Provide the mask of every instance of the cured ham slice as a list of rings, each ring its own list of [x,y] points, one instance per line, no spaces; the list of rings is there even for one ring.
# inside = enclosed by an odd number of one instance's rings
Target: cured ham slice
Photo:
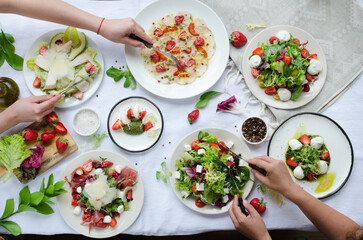
[[[126,166],[127,167],[124,167],[120,174],[120,175],[117,180],[117,182],[122,182],[121,185],[121,187],[122,189],[132,185],[135,184],[138,172],[135,170]]]

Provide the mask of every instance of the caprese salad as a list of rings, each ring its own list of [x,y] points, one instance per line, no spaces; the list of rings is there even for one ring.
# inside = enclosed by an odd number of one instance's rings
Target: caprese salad
[[[109,226],[113,228],[117,225],[117,220],[124,211],[128,211],[130,208],[130,203],[133,199],[133,189],[135,186],[138,172],[135,170],[127,166],[117,165],[115,167],[113,162],[109,161],[105,158],[100,157],[100,160],[89,160],[81,166],[77,168],[72,172],[70,181],[66,176],[65,178],[72,190],[72,200],[71,204],[74,208],[72,212],[76,215],[82,215],[82,221],[81,225],[88,225],[90,232],[92,227],[105,228]]]
[[[285,155],[286,164],[287,164],[293,173],[294,177],[300,180],[304,179],[309,181],[313,181],[323,174],[327,173],[330,163],[330,155],[329,151],[325,145],[323,137],[316,135],[306,135],[306,134],[297,139],[290,139],[288,145],[288,149]]]
[[[303,92],[309,92],[311,86],[318,78],[319,73],[324,69],[316,53],[311,54],[306,47],[309,42],[301,43],[299,39],[292,36],[289,32],[282,30],[275,35],[277,36],[271,36],[269,42],[260,44],[252,53],[249,59],[249,63],[251,68],[251,75],[257,80],[260,87],[264,89],[265,94],[270,95],[276,100],[287,101],[291,100],[292,101],[299,99]]]

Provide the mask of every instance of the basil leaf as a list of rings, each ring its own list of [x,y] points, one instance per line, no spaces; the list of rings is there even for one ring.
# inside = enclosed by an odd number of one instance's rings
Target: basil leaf
[[[291,96],[290,100],[295,101],[293,100],[297,100],[300,96],[302,92],[302,86],[300,85],[294,89],[291,95]]]
[[[38,205],[34,207],[37,211],[37,212],[42,214],[47,215],[54,213],[53,209],[47,204],[43,202]]]
[[[11,43],[6,37],[5,33],[1,30],[0,37],[0,43],[2,46],[5,52],[6,53],[8,54],[13,53],[15,52],[15,48]]]
[[[42,200],[44,196],[44,193],[40,192],[35,192],[31,194],[30,201],[31,205],[34,205],[35,206],[39,204]]]
[[[11,43],[13,43],[15,41],[14,37],[10,34],[9,33],[5,33],[5,36],[7,40]]]
[[[52,185],[50,185],[46,190],[45,194],[52,197],[54,196],[54,186]]]
[[[10,216],[14,211],[14,199],[8,199],[6,202],[6,204],[3,214],[1,218],[6,218]]]
[[[121,80],[125,75],[125,71],[117,69],[117,68],[112,67],[110,68],[106,71],[107,76],[108,76],[114,79],[115,82],[117,82]]]
[[[24,187],[19,193],[19,207],[22,204],[29,204],[31,196],[30,191],[28,187],[29,186]]]
[[[130,71],[128,71],[125,73],[125,77],[126,79],[124,83],[124,88],[128,88],[130,85],[130,75],[131,75]]]
[[[205,137],[209,136],[209,133],[207,132],[200,131],[198,134],[198,139],[200,140],[204,138]]]
[[[2,50],[1,48],[0,50],[0,68],[2,66],[5,61],[5,55],[3,51]]]
[[[18,55],[14,53],[5,53],[5,58],[8,64],[14,69],[18,71],[24,70],[23,69],[23,58]]]
[[[1,223],[0,221],[0,226],[4,227],[5,229],[9,231],[12,235],[17,236],[21,234],[21,230],[20,226],[16,223],[12,221],[2,221]]]
[[[283,67],[283,74],[286,78],[287,77],[291,76],[292,71],[286,64],[286,62]]]
[[[21,204],[18,209],[18,213],[27,211],[31,211],[36,212],[37,210],[33,207],[27,205]]]
[[[221,92],[214,91],[210,91],[208,92],[207,92],[201,95],[200,100],[200,101],[196,103],[195,107],[198,108],[202,108],[206,106],[212,96],[214,96],[220,94]]]
[[[131,89],[135,89],[136,87],[136,81],[134,77],[130,71],[130,83]]]

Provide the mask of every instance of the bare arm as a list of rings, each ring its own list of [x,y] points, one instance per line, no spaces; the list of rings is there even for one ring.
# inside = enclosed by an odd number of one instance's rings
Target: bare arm
[[[283,161],[273,159],[272,157],[263,156],[248,160],[248,162],[263,168],[267,171],[267,177],[254,170],[253,172],[258,180],[272,189],[279,192],[296,204],[315,226],[325,235],[330,239],[346,239],[349,233],[360,231],[359,225],[349,218],[330,207],[303,190],[298,184],[293,181]]]

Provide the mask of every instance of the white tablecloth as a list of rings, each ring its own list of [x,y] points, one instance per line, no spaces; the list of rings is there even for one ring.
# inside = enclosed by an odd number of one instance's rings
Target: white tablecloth
[[[244,115],[237,116],[226,113],[215,113],[216,105],[230,96],[223,94],[212,99],[206,107],[200,111],[200,118],[191,126],[187,121],[187,114],[193,110],[195,103],[199,100],[199,96],[185,100],[176,101],[160,98],[150,93],[138,84],[136,90],[124,89],[122,82],[116,83],[110,78],[105,76],[99,89],[92,98],[78,107],[56,110],[62,121],[79,144],[86,140],[73,131],[71,122],[76,111],[82,108],[89,107],[95,109],[99,113],[101,120],[101,126],[98,133],[107,131],[106,124],[108,114],[112,106],[121,99],[131,96],[142,96],[147,98],[158,105],[164,116],[165,126],[164,131],[159,141],[152,149],[140,154],[132,154],[124,151],[115,146],[109,138],[105,139],[99,149],[103,149],[113,151],[124,156],[134,163],[142,178],[145,189],[145,202],[141,213],[136,222],[124,232],[130,234],[157,235],[192,234],[216,230],[230,230],[235,229],[227,213],[214,216],[205,215],[197,213],[184,206],[173,193],[171,186],[155,179],[155,171],[160,170],[160,162],[165,161],[169,164],[171,154],[178,143],[187,133],[206,127],[216,127],[223,128],[239,135],[242,121],[248,116]],[[363,151],[360,143],[363,128],[361,123],[363,116],[362,101],[363,77],[361,76],[346,93],[323,113],[332,118],[345,129],[353,145],[355,158],[354,165],[350,178],[344,187],[339,192],[322,201],[351,218],[359,224],[363,226],[363,208],[356,207],[363,198],[361,184],[363,180],[363,175],[359,173],[359,169],[363,169]],[[15,44],[17,53],[24,56],[27,49],[36,38],[45,32],[62,27],[61,25],[30,19],[24,17],[7,14],[0,14],[0,21],[5,32],[12,33],[16,40]],[[262,215],[268,229],[288,229],[315,230],[313,226],[294,204],[288,201],[280,208],[269,196],[263,196],[268,203],[267,211]],[[44,216],[36,213],[28,212],[15,215],[10,219],[19,223],[24,233],[52,234],[65,233],[75,233],[63,220],[56,206],[53,206],[55,214]],[[110,18],[135,17],[138,12],[152,0],[124,0],[120,1],[99,2],[95,1],[72,1],[73,4],[95,14]],[[93,39],[98,45],[105,59],[105,70],[112,66],[118,67],[126,65],[123,45],[113,43],[95,34],[86,31],[87,36]],[[11,198],[18,200],[18,192],[24,186],[13,176],[6,184],[0,184],[0,213],[2,213],[6,199]],[[29,185],[31,191],[39,190],[41,179],[54,173],[56,179],[60,179],[60,173],[75,156],[81,154],[81,150],[78,151],[34,180]],[[5,63],[0,70],[0,76],[10,77],[17,81],[21,91],[20,98],[30,96],[30,92],[25,85],[22,72],[18,72],[12,69]],[[246,101],[248,97],[242,90],[231,81],[228,89],[242,102]],[[267,143],[260,146],[249,146],[253,156],[267,154]],[[225,73],[216,85],[210,89],[223,92]],[[249,198],[262,196],[254,187]],[[248,106],[252,113],[258,113],[257,106]],[[25,125],[20,125],[12,131],[21,129]],[[0,233],[5,231],[1,228]]]

